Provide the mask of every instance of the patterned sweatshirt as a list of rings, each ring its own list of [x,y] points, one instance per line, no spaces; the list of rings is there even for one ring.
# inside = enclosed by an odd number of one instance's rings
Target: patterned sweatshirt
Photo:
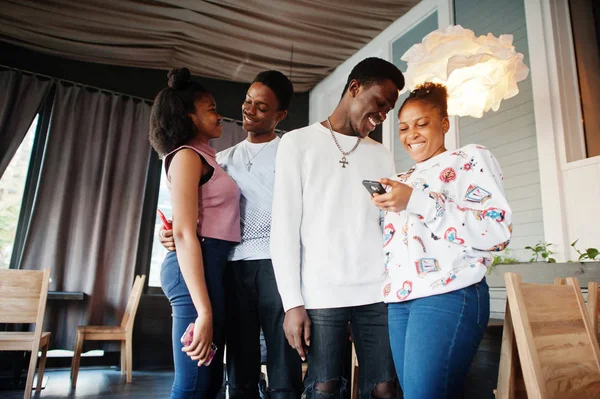
[[[492,260],[491,251],[501,251],[508,245],[512,232],[511,211],[504,194],[501,170],[496,159],[486,148],[478,145],[468,145],[458,150],[445,152],[418,164],[405,173],[398,174],[392,178],[413,187],[413,192],[405,211],[398,213],[387,212],[384,224],[384,250],[387,278],[383,289],[384,301],[389,302],[399,302],[454,291],[481,282]]]

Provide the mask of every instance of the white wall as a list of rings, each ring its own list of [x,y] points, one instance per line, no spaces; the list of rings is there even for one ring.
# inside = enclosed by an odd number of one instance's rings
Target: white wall
[[[525,0],[528,37],[536,37],[540,40],[530,43],[531,74],[535,105],[535,115],[540,168],[545,239],[558,245],[558,260],[574,260],[578,256],[569,247],[570,243],[579,239],[579,248],[600,247],[600,213],[597,208],[600,203],[600,157],[572,161],[578,142],[581,138],[580,109],[572,107],[579,104],[579,100],[570,26],[568,18],[567,0]]]
[[[489,111],[481,118],[459,117],[460,146],[476,143],[487,147],[497,159],[503,171],[505,194],[512,208],[513,231],[509,252],[510,256],[525,261],[531,259],[531,252],[525,248],[544,240],[544,230],[539,159],[531,75],[523,81],[518,83],[519,93],[511,99],[503,100],[497,112]],[[465,28],[470,29],[478,36],[490,33],[498,37],[503,34],[512,34],[515,50],[524,55],[524,64],[530,65],[529,48],[529,38],[526,25],[525,0],[455,0],[455,22]]]

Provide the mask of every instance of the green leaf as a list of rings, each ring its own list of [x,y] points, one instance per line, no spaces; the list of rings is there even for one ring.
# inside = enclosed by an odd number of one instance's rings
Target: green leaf
[[[571,244],[572,248],[573,246],[574,248],[577,243],[579,239],[576,240],[572,243]]]
[[[546,259],[547,258],[549,254],[545,252],[544,252],[541,254],[542,258]]]
[[[588,248],[586,252],[589,259],[595,259],[599,254],[599,250],[595,248]]]
[[[534,249],[530,246],[526,246],[525,249],[533,250]]]
[[[532,257],[530,260],[530,262],[534,262],[534,258]]]
[[[556,260],[553,258],[548,258],[548,263],[556,263]]]

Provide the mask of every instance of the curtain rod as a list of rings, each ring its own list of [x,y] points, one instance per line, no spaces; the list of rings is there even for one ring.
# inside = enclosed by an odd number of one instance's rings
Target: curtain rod
[[[0,63],[0,67],[36,76],[71,84],[75,86],[79,86],[96,90],[100,92],[108,93],[116,95],[123,96],[138,100],[152,104],[154,100],[150,99],[141,97],[123,93],[101,88],[69,80],[58,78],[51,76],[35,72],[25,70],[1,64]],[[222,115],[222,119],[228,122],[235,123],[242,126],[242,121],[223,116]],[[285,133],[285,131],[278,129],[274,129],[278,133]]]
[[[35,72],[25,70],[1,64],[0,63],[0,67],[36,76],[58,81],[63,83],[67,83],[75,86],[79,86],[95,90],[106,93],[127,97],[145,102],[153,103],[153,100],[151,99],[141,97],[105,89],[98,87],[85,84],[69,80],[58,78],[51,76]]]

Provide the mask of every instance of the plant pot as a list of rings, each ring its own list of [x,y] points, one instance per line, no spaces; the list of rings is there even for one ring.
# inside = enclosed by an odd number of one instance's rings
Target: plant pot
[[[541,262],[509,264],[499,264],[495,266],[490,274],[486,276],[487,282],[490,287],[505,287],[504,276],[505,272],[514,272],[521,275],[523,282],[529,283],[546,284],[553,284],[555,278],[576,277],[579,281],[580,287],[587,287],[589,281],[593,281],[600,282],[600,261],[593,261],[591,262],[572,262],[550,263]]]

